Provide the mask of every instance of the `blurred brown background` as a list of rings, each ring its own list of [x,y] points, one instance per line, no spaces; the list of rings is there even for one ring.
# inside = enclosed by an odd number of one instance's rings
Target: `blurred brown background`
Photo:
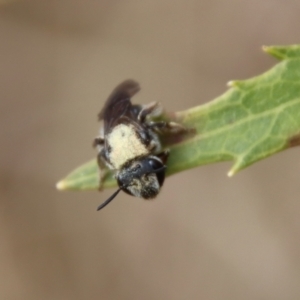
[[[0,300],[144,299],[300,299],[300,151],[296,148],[277,155],[252,166],[230,179],[226,176],[231,164],[226,163],[202,167],[168,178],[161,194],[155,201],[146,202],[122,194],[99,214],[95,209],[113,191],[76,193],[55,191],[55,183],[75,167],[95,156],[90,143],[99,130],[96,116],[107,96],[118,83],[127,78],[134,78],[142,84],[142,90],[134,100],[141,103],[159,100],[170,110],[181,110],[209,101],[226,90],[226,82],[232,79],[245,79],[265,71],[276,61],[261,52],[262,45],[299,43],[300,13],[300,2],[296,0],[211,1],[207,0],[83,1],[62,0],[58,1],[0,1],[0,74],[1,78],[0,101],[1,148],[0,173]]]

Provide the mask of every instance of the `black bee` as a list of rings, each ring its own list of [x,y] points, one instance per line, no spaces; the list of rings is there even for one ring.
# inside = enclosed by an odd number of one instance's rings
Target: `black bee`
[[[155,122],[151,121],[148,117],[158,116],[163,112],[157,102],[153,102],[147,105],[132,105],[131,99],[140,89],[139,84],[132,80],[126,80],[115,88],[107,100],[104,107],[98,116],[104,123],[99,136],[95,138],[94,145],[98,151],[98,161],[100,176],[100,189],[106,172],[106,167],[115,171],[115,177],[119,185],[119,189],[103,203],[99,206],[97,210],[101,209],[114,199],[118,193],[122,190],[128,194],[146,199],[150,199],[156,197],[160,190],[164,182],[167,158],[169,154],[168,150],[162,151],[159,136],[164,133],[169,132],[174,133],[181,132],[185,130],[182,126],[176,123],[172,122],[159,121]]]

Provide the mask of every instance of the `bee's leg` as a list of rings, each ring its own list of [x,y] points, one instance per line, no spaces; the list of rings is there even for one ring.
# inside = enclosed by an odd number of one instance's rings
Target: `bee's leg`
[[[92,145],[94,148],[98,146],[103,147],[104,143],[104,138],[103,138],[99,136],[97,137],[93,140],[93,144]]]
[[[103,151],[100,151],[97,156],[97,161],[99,168],[99,185],[98,190],[101,191],[102,189],[103,181],[107,173],[107,168],[102,159],[103,155]]]
[[[148,104],[144,106],[143,105],[137,117],[139,121],[144,122],[147,116],[152,116],[152,117],[161,115],[163,110],[162,109],[162,108],[158,102],[152,102]]]
[[[107,173],[107,169],[106,166],[103,161],[104,155],[104,138],[103,138],[100,136],[99,136],[95,138],[93,142],[93,147],[97,147],[98,152],[97,159],[97,163],[99,167],[99,185],[98,189],[99,191],[102,190],[102,186],[104,178]]]
[[[173,134],[185,133],[189,132],[189,129],[186,128],[182,125],[178,123],[170,121],[170,122],[163,121],[160,121],[156,122],[150,122],[149,127],[150,125],[150,128],[159,133],[163,133],[161,134],[168,133],[175,133]]]
[[[166,164],[169,154],[169,150],[166,150],[156,155],[162,160],[162,161],[164,165]]]

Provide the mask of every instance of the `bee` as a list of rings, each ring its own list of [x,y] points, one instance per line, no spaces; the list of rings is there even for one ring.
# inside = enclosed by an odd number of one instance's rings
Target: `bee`
[[[103,121],[103,125],[100,131],[100,135],[94,139],[93,145],[97,148],[98,152],[97,158],[100,176],[100,180],[99,189],[101,189],[102,183],[108,169],[113,170],[119,187],[105,202],[98,206],[97,210],[102,209],[116,197],[121,190],[130,195],[146,199],[151,199],[157,196],[164,182],[166,168],[166,164],[169,154],[169,150],[162,151],[162,147],[160,137],[165,133],[172,133],[184,132],[185,128],[179,124],[174,122],[160,121],[151,121],[151,118],[156,117],[162,114],[162,110],[160,106],[157,102],[153,102],[147,105],[136,105],[131,103],[131,99],[140,89],[139,84],[133,80],[126,80],[117,86],[108,98],[102,110],[98,115],[99,121]]]

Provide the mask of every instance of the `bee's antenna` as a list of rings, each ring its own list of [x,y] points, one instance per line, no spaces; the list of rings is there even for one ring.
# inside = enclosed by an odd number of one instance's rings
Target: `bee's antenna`
[[[107,200],[100,205],[98,206],[97,211],[101,210],[103,208],[108,204],[116,197],[123,187],[120,187],[117,191],[110,196]]]

